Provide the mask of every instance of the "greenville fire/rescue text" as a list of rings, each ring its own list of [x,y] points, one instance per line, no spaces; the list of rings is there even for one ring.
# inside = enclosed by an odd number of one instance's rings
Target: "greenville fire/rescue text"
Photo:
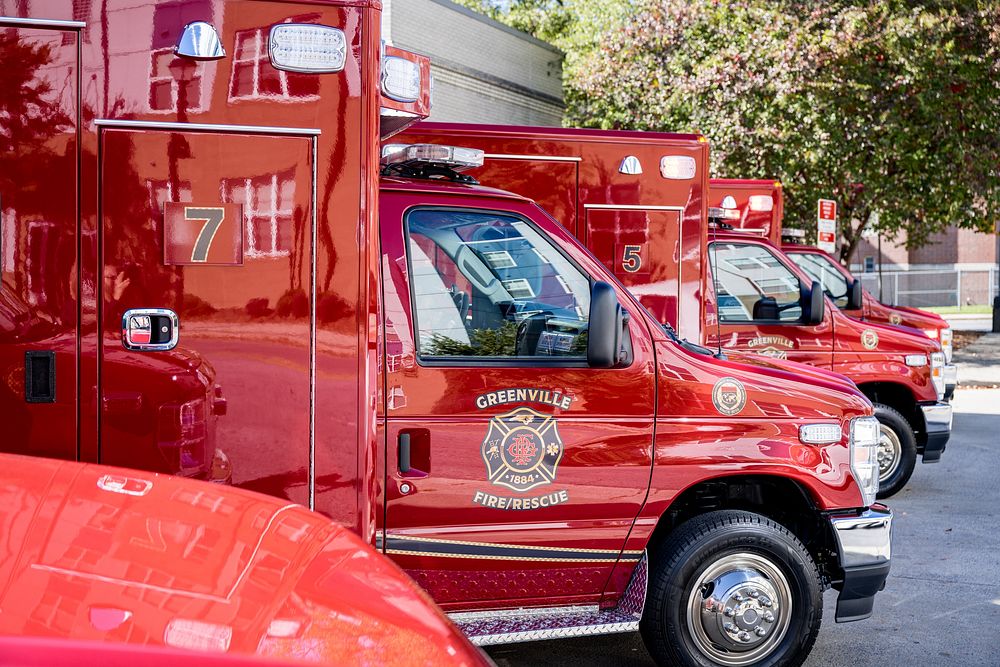
[[[568,490],[561,490],[549,494],[527,498],[513,498],[498,496],[481,491],[475,491],[473,502],[486,507],[501,509],[520,510],[537,509],[557,505],[568,501]]]

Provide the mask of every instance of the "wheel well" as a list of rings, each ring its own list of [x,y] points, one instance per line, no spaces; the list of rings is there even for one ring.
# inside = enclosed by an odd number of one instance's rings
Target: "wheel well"
[[[838,546],[829,523],[819,512],[808,493],[801,485],[787,478],[774,476],[735,476],[704,481],[687,489],[678,496],[660,519],[649,542],[649,555],[652,560],[658,557],[657,552],[669,533],[686,521],[698,515],[717,510],[741,510],[753,512],[767,517],[787,528],[803,543],[816,562],[825,584],[841,579]]]
[[[859,385],[859,389],[874,403],[880,403],[891,407],[900,413],[907,421],[919,439],[924,430],[923,415],[912,392],[903,385],[886,382],[876,382]]]

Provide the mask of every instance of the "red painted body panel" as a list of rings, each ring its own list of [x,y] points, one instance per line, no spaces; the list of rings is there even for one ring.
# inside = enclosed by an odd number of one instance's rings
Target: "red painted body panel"
[[[0,580],[6,582],[0,593],[0,634],[185,648],[223,654],[256,655],[281,661],[333,664],[486,664],[484,660],[432,604],[397,568],[366,546],[352,532],[322,516],[276,498],[155,474],[67,462],[3,455],[0,471],[0,551],[8,555],[0,565]]]

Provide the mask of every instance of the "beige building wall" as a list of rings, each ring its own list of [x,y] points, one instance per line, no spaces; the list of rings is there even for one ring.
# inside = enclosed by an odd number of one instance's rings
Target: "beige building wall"
[[[561,125],[564,107],[562,99],[562,52],[551,45],[447,0],[383,0],[383,34],[387,42],[401,48],[430,56],[434,82],[433,106],[430,121],[455,122],[553,126]]]

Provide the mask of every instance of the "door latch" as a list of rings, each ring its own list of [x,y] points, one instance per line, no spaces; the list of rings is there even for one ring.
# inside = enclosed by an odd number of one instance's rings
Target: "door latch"
[[[179,334],[179,321],[177,316],[173,311],[166,309],[133,309],[125,312],[122,321],[122,340],[124,348],[134,351],[165,351],[173,349],[178,344]]]

